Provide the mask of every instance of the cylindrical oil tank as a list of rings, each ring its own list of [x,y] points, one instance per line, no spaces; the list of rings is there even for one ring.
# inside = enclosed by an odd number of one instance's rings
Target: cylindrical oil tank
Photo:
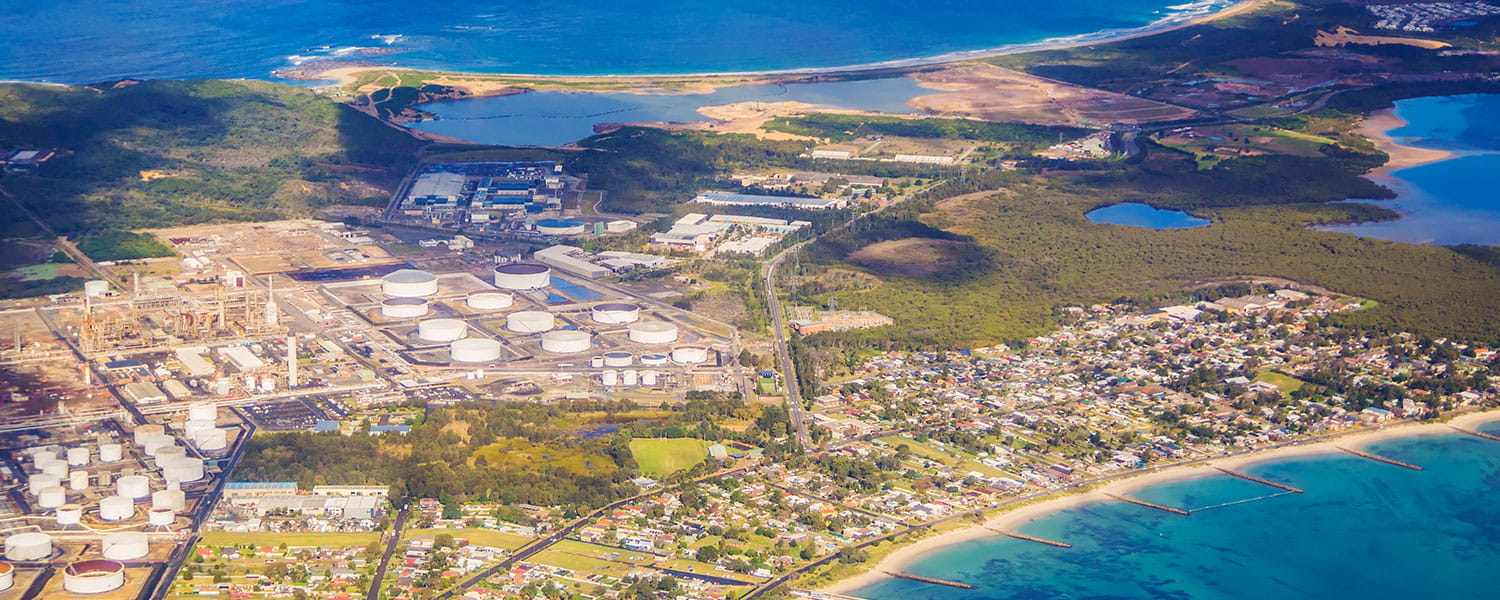
[[[38,496],[38,507],[45,509],[51,509],[60,507],[66,503],[66,489],[60,486],[53,486],[39,491]]]
[[[595,356],[590,358],[590,366],[594,368],[600,368],[605,366],[605,358],[602,356]]]
[[[429,305],[427,300],[423,298],[405,297],[397,297],[384,300],[381,305],[381,315],[387,318],[399,319],[415,318],[425,316],[429,311]]]
[[[190,457],[176,457],[161,463],[162,467],[163,477],[168,480],[174,480],[180,482],[191,482],[201,480],[204,476],[204,464],[201,459]]]
[[[110,496],[100,500],[99,505],[100,518],[106,521],[118,521],[128,519],[134,514],[134,503],[131,498],[122,496]]]
[[[68,465],[73,466],[86,466],[90,463],[91,453],[87,447],[75,447],[67,450],[66,456]]]
[[[450,346],[450,356],[455,362],[476,363],[492,362],[499,359],[502,351],[501,344],[497,341],[485,338],[471,338],[454,341]]]
[[[639,318],[640,307],[634,304],[624,303],[601,303],[591,308],[591,319],[597,323],[606,324],[622,324],[636,322]]]
[[[194,437],[194,442],[199,449],[207,451],[222,450],[226,448],[228,444],[228,430],[215,428],[201,433]]]
[[[63,572],[63,590],[76,594],[99,594],[119,589],[125,584],[125,567],[121,562],[105,559],[95,559],[76,562],[68,565]]]
[[[566,354],[585,352],[590,348],[591,338],[588,333],[576,330],[557,330],[546,333],[542,336],[541,346],[543,350],[551,353]]]
[[[382,291],[385,295],[393,297],[421,297],[433,295],[438,291],[437,277],[424,271],[412,269],[401,269],[385,275],[382,279]]]
[[[101,542],[101,553],[105,558],[115,560],[128,560],[145,556],[149,551],[149,537],[143,532],[114,532],[103,534]]]
[[[147,439],[143,445],[143,451],[149,456],[155,457],[158,452],[164,448],[175,446],[176,442],[175,438],[169,435],[160,435]]]
[[[185,510],[185,493],[179,489],[166,489],[153,492],[152,497],[152,509],[163,508],[179,512]]]
[[[517,290],[536,289],[548,287],[550,282],[551,269],[545,265],[529,263],[510,263],[494,267],[494,285],[502,289]]]
[[[155,457],[157,465],[161,465],[165,461],[177,458],[181,458],[187,456],[187,449],[174,443],[173,445],[161,447],[157,451]]]
[[[674,347],[671,352],[671,360],[679,364],[699,364],[707,361],[708,357],[708,349],[701,346],[686,345],[682,346]]]
[[[629,329],[628,334],[630,341],[642,344],[664,344],[678,340],[678,327],[670,323],[655,321],[634,323]]]
[[[104,463],[117,462],[123,458],[123,448],[121,444],[115,443],[100,444],[100,461]]]
[[[641,356],[641,364],[645,366],[661,366],[665,365],[670,361],[666,354],[647,354]]]
[[[77,470],[71,472],[69,478],[69,488],[75,491],[80,491],[88,489],[90,477],[87,471]]]
[[[626,352],[608,352],[603,357],[603,366],[610,367],[625,367],[633,364],[633,355]]]
[[[190,439],[202,432],[211,429],[215,427],[215,421],[211,419],[189,419],[184,425],[183,431],[186,437]]]
[[[33,495],[39,495],[40,491],[47,488],[60,486],[62,479],[56,475],[46,474],[44,473],[31,476],[28,482],[28,491]]]
[[[625,386],[634,386],[638,384],[639,376],[638,370],[628,369],[622,372],[621,384]]]
[[[0,591],[4,591],[10,589],[14,584],[14,567],[8,563],[0,562]]]
[[[58,460],[59,456],[56,452],[48,450],[39,450],[31,455],[33,466],[39,470],[43,464]]]
[[[642,386],[646,386],[648,387],[658,385],[658,373],[655,371],[642,371],[640,374],[640,382]]]
[[[132,499],[147,498],[150,494],[150,488],[149,481],[145,476],[139,475],[129,475],[119,478],[116,482],[116,489],[119,496]]]
[[[207,421],[212,422],[217,419],[217,406],[210,404],[197,404],[188,408],[188,420],[193,421]]]
[[[467,334],[468,323],[458,319],[438,318],[418,322],[418,335],[423,340],[431,342],[450,342],[464,338]]]
[[[469,293],[466,297],[467,308],[478,311],[491,311],[504,309],[514,305],[514,297],[511,293],[498,291],[483,290]]]
[[[175,523],[176,517],[176,513],[172,508],[163,507],[161,508],[153,508],[148,511],[148,524],[152,526],[165,527],[170,527]]]
[[[601,374],[601,382],[604,386],[611,387],[618,385],[619,383],[618,379],[619,375],[618,371],[613,369],[606,369]]]
[[[80,524],[83,512],[83,507],[78,504],[65,504],[57,508],[56,515],[56,522],[58,526],[66,526]]]
[[[45,533],[31,532],[12,535],[6,538],[4,542],[6,559],[12,561],[31,561],[49,558],[53,552],[52,537]]]
[[[550,331],[555,327],[555,318],[551,313],[543,311],[517,311],[506,316],[506,328],[511,331],[521,333],[534,333]]]
[[[162,425],[156,424],[145,424],[137,427],[133,432],[134,440],[137,445],[143,445],[147,439],[165,434],[165,429]]]
[[[41,467],[42,474],[55,475],[60,479],[64,479],[68,476],[69,470],[68,464],[62,460],[54,460],[44,463]]]
[[[537,221],[535,225],[537,232],[545,235],[574,235],[586,233],[586,228],[583,222],[575,219],[559,218],[543,219]]]

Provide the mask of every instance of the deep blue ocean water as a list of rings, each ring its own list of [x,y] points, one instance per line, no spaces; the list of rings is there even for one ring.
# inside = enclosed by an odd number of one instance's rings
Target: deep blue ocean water
[[[1270,598],[1336,600],[1478,599],[1500,597],[1500,501],[1500,443],[1462,434],[1393,439],[1365,447],[1368,451],[1425,467],[1417,472],[1337,452],[1251,466],[1246,472],[1305,489],[1305,494],[1288,494],[1216,508],[1205,507],[1275,494],[1279,490],[1219,474],[1132,491],[1132,497],[1169,506],[1200,510],[1186,517],[1118,502],[1094,503],[1037,518],[1017,528],[1020,532],[1074,544],[1069,550],[995,536],[930,553],[905,568],[906,572],[975,584],[972,591],[889,578],[851,593],[872,600],[1054,599],[1059,600],[1262,600]],[[1480,430],[1498,433],[1493,423]]]
[[[1209,220],[1196,217],[1183,211],[1160,209],[1141,203],[1119,203],[1095,209],[1084,215],[1092,222],[1141,227],[1156,230],[1198,227],[1210,224]]]
[[[970,0],[829,0],[806,2],[775,0],[637,2],[620,0],[489,2],[478,0],[158,0],[135,2],[114,0],[8,2],[0,13],[0,80],[90,82],[119,77],[168,78],[270,78],[272,71],[312,59],[329,58],[461,71],[576,75],[723,72],[821,68],[905,60],[1145,26],[1164,19],[1205,13],[1228,3],[1222,0],[1191,4],[1176,0],[1009,0],[981,2]],[[360,48],[395,49],[393,54],[363,55]]]
[[[1406,242],[1448,245],[1461,243],[1500,244],[1500,199],[1495,192],[1500,183],[1500,95],[1463,95],[1419,98],[1397,101],[1395,113],[1408,123],[1387,133],[1404,145],[1454,152],[1453,158],[1391,172],[1394,183],[1387,183],[1399,194],[1396,200],[1374,203],[1403,213],[1402,219],[1386,222],[1326,227],[1327,230]]]
[[[916,80],[906,77],[803,84],[748,86],[722,88],[707,94],[583,94],[559,92],[536,92],[507,96],[432,103],[419,107],[441,118],[408,124],[414,128],[475,142],[492,144],[553,146],[566,144],[591,136],[597,123],[664,121],[681,122],[708,120],[696,111],[700,107],[752,101],[771,102],[794,101],[892,113],[912,113],[904,103],[913,97],[933,92],[919,87]]]

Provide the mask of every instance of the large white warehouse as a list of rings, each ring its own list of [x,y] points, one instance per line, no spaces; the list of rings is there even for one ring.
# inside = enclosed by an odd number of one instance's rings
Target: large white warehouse
[[[543,350],[551,353],[562,354],[568,354],[588,351],[591,344],[591,339],[588,333],[576,330],[559,330],[549,332],[543,335],[541,345]]]
[[[632,342],[644,344],[667,344],[677,340],[679,334],[677,326],[670,323],[655,321],[634,323],[629,329],[628,336]]]
[[[450,356],[455,362],[476,363],[482,363],[496,361],[501,357],[501,346],[499,342],[485,338],[471,338],[455,341],[450,346]]]
[[[636,322],[639,318],[640,309],[637,305],[625,303],[602,303],[593,307],[591,311],[591,319],[597,323],[606,324],[623,324]]]
[[[422,297],[436,294],[438,287],[437,278],[433,275],[424,271],[412,269],[402,269],[385,275],[382,279],[382,291],[385,295],[393,297]]]
[[[535,333],[549,331],[555,327],[555,320],[553,314],[543,311],[520,311],[507,315],[506,328],[511,331],[521,333]]]
[[[520,290],[544,288],[550,286],[550,279],[551,269],[545,265],[530,263],[510,263],[494,267],[494,286],[504,289]]]

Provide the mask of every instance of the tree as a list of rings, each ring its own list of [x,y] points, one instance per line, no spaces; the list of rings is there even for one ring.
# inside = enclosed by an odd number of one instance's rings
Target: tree
[[[715,563],[719,558],[719,553],[718,548],[712,545],[707,545],[697,550],[697,560],[708,563]]]
[[[434,537],[433,546],[434,549],[448,548],[453,547],[455,542],[452,535],[445,533],[439,533]]]

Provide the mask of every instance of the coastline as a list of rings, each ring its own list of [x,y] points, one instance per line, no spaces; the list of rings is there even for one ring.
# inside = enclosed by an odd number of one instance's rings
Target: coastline
[[[1355,447],[1392,439],[1432,435],[1457,434],[1454,427],[1472,430],[1482,424],[1500,420],[1500,409],[1462,414],[1445,423],[1406,423],[1372,430],[1364,429],[1309,443],[1302,443],[1197,463],[1164,467],[1159,470],[1123,478],[1087,492],[1045,499],[1009,510],[976,525],[920,540],[895,550],[865,572],[824,585],[819,591],[837,594],[848,594],[858,589],[888,578],[884,571],[899,571],[927,554],[969,541],[997,536],[991,529],[1010,529],[1035,519],[1061,511],[1096,502],[1115,502],[1107,494],[1119,495],[1152,486],[1217,474],[1213,467],[1236,469],[1259,463],[1281,461],[1339,451],[1338,446]]]
[[[1371,113],[1364,118],[1357,129],[1358,133],[1371,140],[1378,149],[1390,156],[1387,162],[1365,176],[1380,182],[1394,182],[1393,172],[1408,168],[1441,161],[1454,157],[1454,152],[1403,145],[1390,135],[1391,131],[1406,125],[1407,121],[1397,115],[1394,108],[1388,108]]]

